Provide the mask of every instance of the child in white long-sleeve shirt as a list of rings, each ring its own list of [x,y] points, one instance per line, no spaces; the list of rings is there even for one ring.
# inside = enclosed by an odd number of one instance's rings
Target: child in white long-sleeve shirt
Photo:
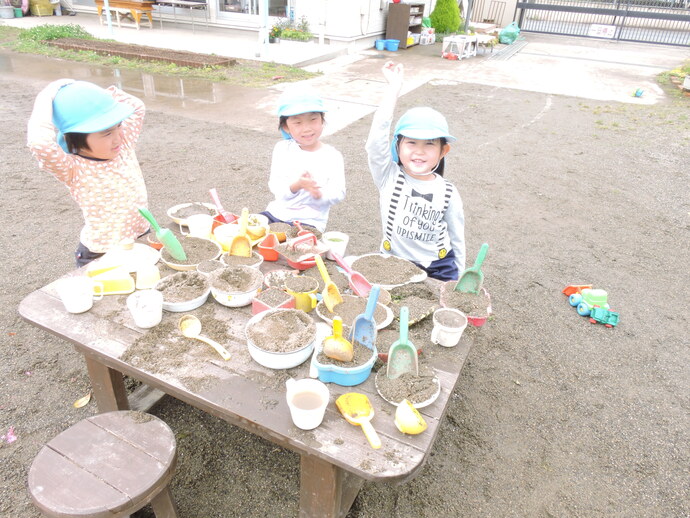
[[[267,216],[270,222],[292,222],[299,221],[324,231],[327,224],[330,208],[344,199],[346,193],[343,157],[339,151],[320,140],[324,127],[324,106],[321,97],[308,89],[301,88],[285,91],[279,102],[279,128],[285,140],[278,142],[273,149],[269,187],[275,199],[269,203],[263,214]]]
[[[387,62],[382,70],[390,86],[374,117],[366,146],[371,174],[380,193],[380,212],[383,230],[382,252],[408,259],[427,272],[430,277],[445,280],[456,280],[465,267],[464,216],[462,201],[455,186],[443,178],[444,158],[450,149],[449,143],[456,140],[449,132],[445,118],[435,110],[426,107],[412,108],[401,117],[396,125],[392,144],[389,137],[393,114],[402,85],[403,65]]]
[[[28,145],[40,168],[48,172],[65,185],[82,212],[84,220],[76,253],[77,266],[82,266],[119,245],[122,240],[133,239],[148,231],[149,225],[138,211],[139,207],[147,207],[147,190],[134,148],[142,128],[145,111],[144,102],[115,87],[104,89],[89,82],[61,79],[48,84],[37,96],[28,125]]]

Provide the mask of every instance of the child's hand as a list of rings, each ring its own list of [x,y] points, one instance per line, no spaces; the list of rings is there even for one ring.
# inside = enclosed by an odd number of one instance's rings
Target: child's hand
[[[382,72],[385,78],[389,84],[399,90],[402,86],[404,73],[404,69],[401,63],[396,64],[392,61],[387,61],[382,68]]]
[[[316,199],[320,199],[322,195],[320,187],[307,171],[300,178],[298,182],[300,186],[300,188],[308,192],[312,197]]]

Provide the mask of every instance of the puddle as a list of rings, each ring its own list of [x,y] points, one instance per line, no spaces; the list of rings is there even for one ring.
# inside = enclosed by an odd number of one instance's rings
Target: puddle
[[[102,67],[24,54],[18,55],[0,51],[0,77],[35,82],[39,85],[46,84],[55,79],[65,77],[92,82],[103,87],[114,85],[142,99],[148,110],[180,115],[199,120],[230,124],[259,131],[275,131],[274,98],[280,93],[271,89],[254,89],[238,86],[201,80],[154,75],[135,70]],[[253,107],[252,114],[248,117],[248,107]]]

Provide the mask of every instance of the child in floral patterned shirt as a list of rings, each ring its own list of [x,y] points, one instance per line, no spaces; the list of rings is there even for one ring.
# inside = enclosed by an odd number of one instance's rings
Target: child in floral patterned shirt
[[[147,207],[147,190],[134,148],[142,128],[145,109],[143,102],[115,87],[103,89],[89,82],[61,79],[51,83],[38,94],[28,125],[28,145],[40,168],[52,174],[67,187],[72,197],[81,209],[84,221],[76,254],[77,266],[82,266],[115,247],[124,239],[135,239],[149,230],[149,225],[138,211],[138,207]]]

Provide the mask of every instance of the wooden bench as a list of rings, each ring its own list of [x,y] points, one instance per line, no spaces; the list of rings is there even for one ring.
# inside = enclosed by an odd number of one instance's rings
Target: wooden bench
[[[124,26],[133,26],[140,29],[142,15],[145,15],[148,20],[148,27],[153,29],[152,13],[153,7],[157,2],[150,0],[109,0],[108,4],[110,11],[115,13],[118,27],[123,27],[122,20],[123,16],[131,18],[133,24],[124,24]],[[104,0],[95,0],[100,23],[103,24],[103,18]]]
[[[42,448],[32,463],[28,478],[28,486],[33,502],[46,517],[112,518],[128,516],[151,502],[156,518],[177,518],[177,511],[169,490],[169,483],[174,474],[176,463],[176,442],[172,431],[163,421],[152,415],[134,411],[115,411],[101,414],[82,420],[54,438]]]

